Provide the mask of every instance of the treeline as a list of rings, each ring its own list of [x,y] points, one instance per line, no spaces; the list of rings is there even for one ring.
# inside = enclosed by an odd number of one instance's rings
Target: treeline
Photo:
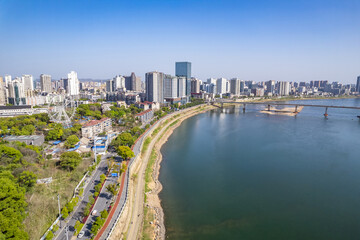
[[[28,234],[25,232],[23,222],[26,216],[25,212],[27,204],[25,197],[25,193],[32,190],[32,188],[36,183],[37,178],[36,174],[32,171],[33,167],[36,163],[40,163],[44,161],[43,157],[41,154],[41,148],[36,146],[27,146],[25,143],[15,142],[4,144],[4,141],[0,146],[0,239],[29,239]]]
[[[111,145],[116,149],[120,146],[126,146],[130,147],[134,144],[135,140],[146,130],[139,128],[141,127],[133,127],[133,128],[127,131],[123,132],[116,137],[116,138],[112,140]]]
[[[116,103],[113,103],[113,106],[111,106],[109,111],[102,111],[102,108],[100,103],[95,103],[91,104],[80,104],[77,109],[77,117],[79,118],[83,116],[88,117],[90,117],[98,120],[104,117],[108,117],[118,121],[123,118],[141,112],[142,110],[138,108],[133,104],[131,105],[127,108],[123,106],[119,107],[118,108]]]
[[[29,116],[21,116],[5,118],[2,118],[0,122],[0,132],[1,136],[12,135],[17,135],[15,136],[24,135],[44,135],[46,141],[53,140],[64,140],[68,139],[72,135],[76,135],[79,139],[81,136],[81,125],[78,123],[73,124],[72,128],[64,128],[61,124],[55,123],[51,123],[47,113],[43,113],[41,114],[36,114]]]
[[[40,114],[36,114],[29,116],[19,116],[15,117],[1,118],[0,125],[0,129],[1,135],[31,135],[37,133],[42,134],[40,133],[44,133],[45,130],[50,121],[48,114],[44,113]]]

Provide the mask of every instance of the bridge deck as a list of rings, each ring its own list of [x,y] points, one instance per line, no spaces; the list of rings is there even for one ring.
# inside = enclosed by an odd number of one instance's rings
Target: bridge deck
[[[266,105],[290,106],[297,106],[312,107],[331,108],[336,108],[351,109],[355,109],[360,110],[360,107],[345,106],[327,105],[316,105],[297,103],[285,103],[267,102],[240,102],[226,101],[222,101],[217,103],[222,103],[241,104],[253,104],[262,105]]]

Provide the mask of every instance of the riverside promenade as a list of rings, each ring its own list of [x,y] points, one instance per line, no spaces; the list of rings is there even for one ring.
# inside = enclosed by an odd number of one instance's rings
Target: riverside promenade
[[[96,240],[101,240],[108,239],[111,235],[120,217],[122,212],[125,207],[128,196],[129,188],[130,169],[133,163],[140,155],[143,142],[151,132],[166,120],[172,117],[177,114],[194,109],[198,107],[204,105],[197,105],[183,110],[177,111],[167,115],[163,118],[158,121],[154,124],[148,129],[137,139],[132,148],[135,155],[136,156],[127,162],[127,168],[126,172],[122,176],[119,192],[118,193],[114,205],[111,209],[104,225],[99,231],[97,235],[93,238]]]

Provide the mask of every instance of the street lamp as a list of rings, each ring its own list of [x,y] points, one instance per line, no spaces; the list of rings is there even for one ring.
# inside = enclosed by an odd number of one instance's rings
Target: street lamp
[[[60,202],[60,198],[59,194],[57,195],[58,201],[58,205],[59,213],[59,217],[61,217],[61,211]],[[61,220],[59,220],[60,224],[60,229],[61,227]]]

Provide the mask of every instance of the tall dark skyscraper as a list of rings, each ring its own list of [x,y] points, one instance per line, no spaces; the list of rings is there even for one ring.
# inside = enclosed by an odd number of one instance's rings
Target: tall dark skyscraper
[[[175,75],[179,77],[186,77],[186,95],[190,95],[191,93],[191,62],[176,62],[175,65]]]
[[[176,76],[180,76],[187,77],[189,80],[191,77],[191,62],[176,62],[175,67],[175,74]]]
[[[356,92],[360,92],[360,76],[357,77],[356,91]]]

